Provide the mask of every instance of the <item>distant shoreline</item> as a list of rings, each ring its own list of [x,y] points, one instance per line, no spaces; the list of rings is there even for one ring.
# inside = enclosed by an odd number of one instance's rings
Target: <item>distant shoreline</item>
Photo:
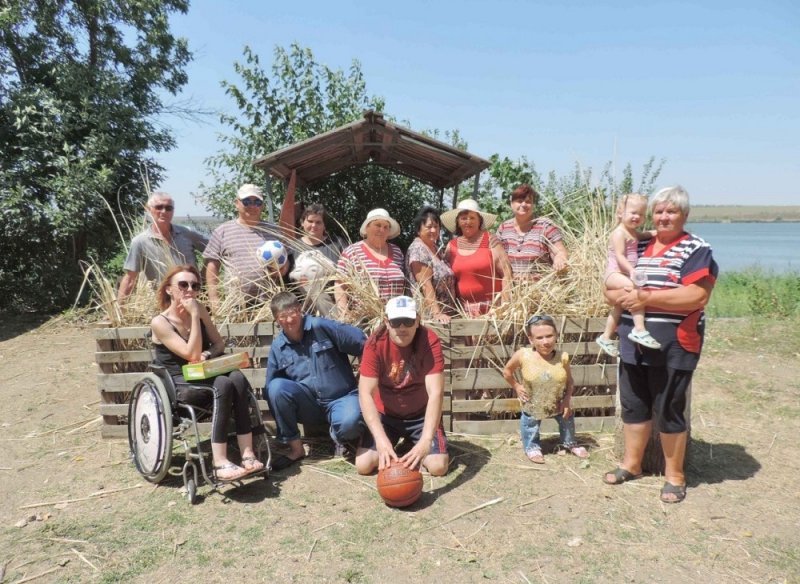
[[[689,223],[795,223],[800,222],[800,205],[794,206],[766,206],[754,205],[750,206],[742,205],[697,205],[691,207]],[[178,224],[186,221],[201,224],[210,224],[216,226],[225,220],[209,216],[176,215],[175,220]]]

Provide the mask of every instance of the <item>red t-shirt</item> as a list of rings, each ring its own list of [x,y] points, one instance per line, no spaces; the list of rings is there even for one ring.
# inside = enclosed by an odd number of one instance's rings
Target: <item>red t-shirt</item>
[[[366,343],[361,359],[360,373],[365,376],[378,379],[378,391],[373,394],[377,411],[396,418],[406,419],[423,417],[427,406],[428,396],[425,384],[425,376],[432,374],[442,373],[444,369],[444,362],[439,338],[434,331],[423,326],[419,326],[414,339],[408,347],[400,347],[391,341],[388,331],[371,336]]]

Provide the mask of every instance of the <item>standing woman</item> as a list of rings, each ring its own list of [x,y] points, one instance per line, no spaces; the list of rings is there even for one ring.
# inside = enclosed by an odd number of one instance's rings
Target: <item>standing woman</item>
[[[335,286],[334,293],[340,319],[346,318],[353,300],[350,288],[345,280],[351,277],[367,277],[377,288],[379,298],[384,303],[392,297],[404,295],[406,283],[404,268],[404,256],[399,247],[387,241],[400,235],[401,230],[399,224],[385,209],[377,208],[370,211],[360,228],[360,234],[364,239],[349,246],[342,252],[337,265],[338,276]]]
[[[410,282],[420,286],[426,311],[432,319],[442,323],[449,323],[454,310],[453,305],[455,298],[455,281],[452,269],[439,255],[439,243],[441,232],[441,220],[438,211],[430,206],[424,206],[415,217],[413,224],[417,236],[408,249],[406,255],[406,267]]]
[[[689,194],[680,186],[661,189],[649,203],[656,234],[653,239],[639,241],[637,270],[644,270],[647,275],[646,285],[639,288],[607,291],[606,295],[609,301],[625,309],[619,324],[620,342],[619,388],[623,422],[624,458],[618,467],[604,475],[603,480],[608,484],[619,484],[641,476],[643,456],[655,422],[665,459],[665,481],[659,498],[666,503],[676,503],[684,500],[686,493],[684,462],[687,443],[687,427],[684,412],[692,376],[700,357],[705,327],[703,308],[708,301],[718,274],[718,268],[709,245],[702,239],[683,230],[689,214]],[[644,310],[646,327],[661,345],[661,349],[650,349],[629,340],[628,335],[634,326],[631,311]]]
[[[498,294],[502,292],[503,302],[510,298],[512,272],[505,251],[497,238],[487,231],[495,223],[496,215],[482,212],[474,199],[464,199],[455,209],[445,212],[441,218],[443,226],[456,235],[448,244],[445,254],[445,260],[451,267],[456,277],[456,297],[465,313],[472,319],[489,312]]]
[[[560,228],[546,217],[534,217],[534,210],[539,194],[527,184],[522,184],[511,193],[510,204],[513,214],[512,218],[502,223],[498,228],[496,234],[508,256],[514,276],[527,276],[535,279],[538,272],[551,267],[558,273],[567,268],[568,252],[562,241],[563,236]]]
[[[308,206],[303,212],[300,223],[302,233],[296,246],[296,255],[294,267],[288,276],[292,281],[297,282],[305,297],[304,310],[316,309],[324,317],[330,317],[335,306],[329,290],[336,270],[336,265],[343,246],[341,240],[332,238],[326,231],[325,222],[326,209],[322,204],[316,203]]]
[[[219,481],[232,481],[265,467],[254,454],[249,405],[250,384],[239,370],[209,379],[187,383],[182,374],[182,366],[188,363],[202,361],[221,355],[224,349],[224,342],[204,306],[196,300],[200,287],[200,277],[196,267],[189,265],[172,267],[159,286],[157,296],[162,312],[152,319],[151,326],[155,356],[154,363],[166,368],[175,383],[178,402],[208,408],[213,402],[213,411],[211,444],[214,475]],[[233,407],[238,444],[242,459],[242,467],[227,458],[227,425]]]

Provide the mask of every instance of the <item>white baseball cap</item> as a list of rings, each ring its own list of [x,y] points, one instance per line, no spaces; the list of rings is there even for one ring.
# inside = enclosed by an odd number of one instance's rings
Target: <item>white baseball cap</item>
[[[391,320],[397,318],[408,318],[417,319],[417,308],[415,300],[413,298],[406,296],[398,296],[392,298],[387,301],[385,310],[388,319]]]
[[[255,197],[263,201],[264,197],[262,189],[256,185],[247,183],[242,185],[237,192],[237,196],[240,200],[249,198],[250,197]]]

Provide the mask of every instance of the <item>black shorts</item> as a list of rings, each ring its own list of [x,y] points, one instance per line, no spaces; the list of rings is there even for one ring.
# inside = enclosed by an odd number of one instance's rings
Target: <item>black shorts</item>
[[[654,420],[658,431],[665,433],[680,433],[686,431],[687,427],[684,413],[687,402],[687,394],[691,385],[693,370],[680,370],[662,366],[631,365],[620,361],[619,380],[620,401],[622,408],[622,422],[634,424]]]
[[[414,445],[420,440],[424,425],[424,417],[408,419],[401,419],[388,416],[384,414],[379,414],[381,419],[382,424],[387,436],[394,446],[398,443],[401,437],[409,439]],[[447,441],[441,420],[440,420],[432,440],[430,454],[447,454]],[[361,447],[374,450],[376,449],[374,439],[371,433],[367,430],[362,437]]]

